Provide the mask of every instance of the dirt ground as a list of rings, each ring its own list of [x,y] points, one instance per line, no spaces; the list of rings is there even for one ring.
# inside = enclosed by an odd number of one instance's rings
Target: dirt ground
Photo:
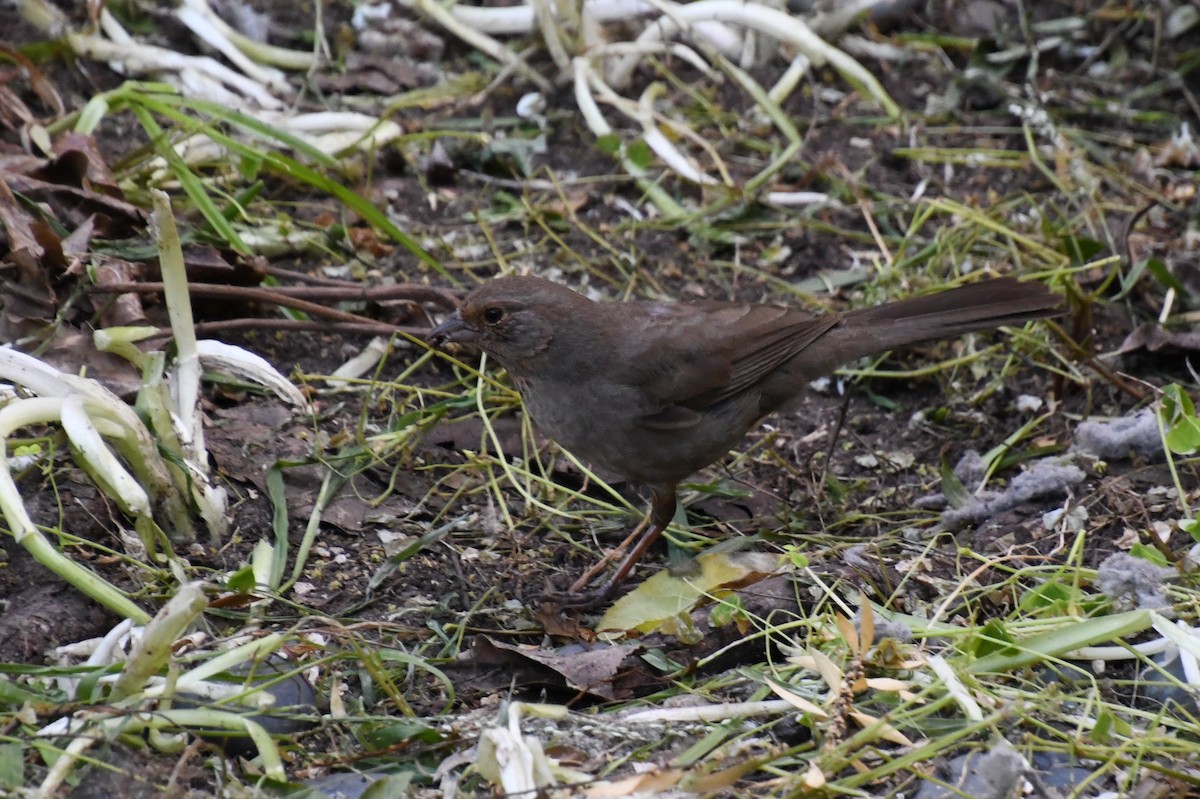
[[[447,268],[456,285],[370,232],[360,219],[329,197],[297,196],[295,185],[268,179],[258,201],[286,206],[289,217],[330,232],[324,254],[246,261],[212,247],[206,250],[252,286],[267,265],[317,277],[341,273],[371,285],[418,283],[460,293],[506,267],[548,275],[615,300],[627,295],[802,302],[840,309],[876,300],[853,284],[831,296],[802,298],[779,287],[871,261],[874,222],[888,236],[903,232],[914,187],[982,209],[1004,201],[1028,209],[1055,205],[1056,184],[1037,166],[932,168],[899,151],[915,147],[1026,150],[1026,142],[1005,107],[1033,91],[1096,150],[1088,156],[1122,175],[1097,188],[1095,204],[1063,213],[1092,215],[1096,251],[1078,264],[1117,254],[1120,263],[1073,274],[1082,290],[1058,324],[1079,348],[1045,334],[1052,351],[997,332],[893,353],[879,368],[914,376],[843,380],[811,391],[798,411],[773,417],[725,461],[694,477],[683,493],[694,535],[773,554],[794,546],[824,582],[903,612],[924,612],[980,565],[965,550],[996,558],[972,576],[971,596],[946,611],[1003,615],[1023,597],[1002,565],[1005,557],[1037,561],[1051,568],[1068,556],[1073,542],[1043,535],[1042,514],[1071,503],[1088,508],[1087,568],[1130,546],[1130,533],[1170,522],[1176,510],[1161,492],[1173,482],[1163,461],[1139,456],[1096,463],[1070,494],[1031,500],[978,524],[939,533],[929,497],[943,491],[944,469],[971,450],[986,454],[1041,412],[1047,416],[1012,452],[995,485],[1011,480],[1026,462],[1069,448],[1079,419],[1125,415],[1146,402],[1149,387],[1195,379],[1178,347],[1114,354],[1134,329],[1157,316],[1162,288],[1147,275],[1124,294],[1111,272],[1128,266],[1131,239],[1140,257],[1155,253],[1193,293],[1200,280],[1193,251],[1177,245],[1196,220],[1189,202],[1166,202],[1135,220],[1150,193],[1129,188],[1138,146],[1161,147],[1174,133],[1170,120],[1194,117],[1190,72],[1175,90],[1131,101],[1138,115],[1109,114],[1129,90],[1160,76],[1140,73],[1142,33],[1127,40],[1103,14],[1092,14],[1077,47],[1127,47],[1138,54],[1103,74],[1086,69],[1087,56],[1065,46],[1042,53],[1033,85],[1024,84],[1025,58],[1002,76],[972,77],[967,62],[980,52],[948,47],[946,57],[867,62],[899,106],[920,116],[939,98],[956,97],[952,110],[904,124],[883,122],[855,105],[814,102],[811,91],[795,93],[784,108],[804,125],[803,164],[784,177],[796,190],[830,188],[835,178],[859,189],[861,201],[788,218],[745,203],[706,225],[628,224],[627,208],[642,205],[642,193],[615,171],[573,109],[569,85],[548,98],[547,139],[524,176],[504,149],[449,137],[377,153],[354,189],[387,210]],[[483,453],[491,438],[468,401],[438,420],[409,418],[439,389],[460,391],[461,370],[436,356],[411,369],[426,350],[399,337],[369,387],[334,391],[321,381],[369,338],[332,330],[231,330],[221,337],[256,352],[308,388],[315,414],[298,417],[274,399],[235,384],[212,385],[205,399],[211,459],[233,499],[229,538],[180,549],[199,577],[235,571],[273,527],[268,470],[282,467],[291,540],[298,543],[330,466],[346,476],[324,513],[313,554],[293,591],[267,611],[264,624],[338,632],[362,648],[380,642],[433,657],[461,650],[471,655],[443,665],[455,684],[454,710],[488,709],[498,692],[586,706],[605,701],[494,647],[501,645],[590,643],[595,615],[548,616],[541,600],[548,587],[563,588],[638,521],[635,513],[589,513],[561,519],[539,511],[504,479],[497,458],[530,457],[518,404],[493,420],[503,453]],[[48,575],[12,537],[2,537],[6,567],[0,570],[0,663],[41,665],[52,647],[105,634],[117,619]],[[318,95],[376,113],[388,104],[370,88],[388,80],[393,93],[473,70],[471,52],[448,37],[440,60],[389,60],[361,51],[346,27],[351,9],[336,2],[326,9],[326,25],[340,43],[339,62],[320,71],[303,103],[316,107]],[[120,514],[80,471],[68,468],[21,475],[20,487],[37,522],[119,551]],[[504,138],[530,134],[511,112],[526,86],[509,79],[463,101],[400,109],[391,115],[409,133],[460,128]],[[931,3],[868,36],[905,32],[971,38],[992,21],[995,50],[1020,39],[1019,21],[1008,3]],[[71,110],[123,81],[102,64],[44,56],[38,64]],[[547,475],[561,488],[604,500],[610,496],[543,439],[534,436]],[[153,610],[162,599],[115,557],[63,544]],[[355,306],[363,315],[419,329],[446,312],[438,304],[384,301]],[[95,139],[105,163],[118,164],[145,142],[129,118],[112,117]],[[75,275],[53,275],[56,297],[83,299],[56,309],[63,330],[89,332],[94,300],[74,292]],[[402,692],[417,718],[446,711],[446,687],[429,674],[415,673]],[[281,44],[300,43],[309,10],[271,1],[257,4]],[[265,305],[196,295],[196,322],[278,315]],[[323,726],[301,740],[308,757],[331,762],[357,748],[342,731]],[[1005,374],[965,366],[931,367],[992,343],[1014,359]],[[659,672],[624,673],[611,699],[648,695],[664,686]],[[1156,64],[1170,72],[1195,51],[1195,34],[1160,41]],[[696,648],[656,639],[677,662],[697,663],[729,641],[716,636]],[[763,660],[762,647],[748,647],[700,667],[713,672]],[[1164,197],[1192,178],[1166,168],[1153,173],[1152,189]],[[184,52],[196,49],[187,33],[163,24],[151,38]],[[209,619],[215,637],[234,632],[246,618],[234,607]],[[635,574],[632,586],[668,563],[667,549],[659,546]],[[601,473],[634,509],[644,507],[640,488]],[[736,116],[746,97],[725,86],[716,102]],[[16,131],[4,129],[0,155],[12,159],[23,149]],[[1087,382],[1062,379],[1058,358],[1078,366]],[[153,324],[166,323],[158,298],[142,300]],[[1056,18],[1076,3],[1038,4],[1038,14]],[[38,33],[19,25],[7,44],[35,42]],[[754,68],[763,86],[783,68],[774,62]],[[393,554],[424,536],[427,544],[402,559]],[[1008,269],[965,252],[975,267]],[[144,225],[132,224],[127,236],[147,242]],[[890,269],[882,284],[903,285],[905,277]],[[203,792],[207,772],[196,770],[191,787]],[[1195,466],[1184,464],[1182,480],[1196,486]],[[366,691],[364,673],[352,673],[353,691]],[[557,508],[589,509],[551,494]],[[900,568],[919,556],[918,573]],[[74,358],[92,357],[79,343]],[[1194,309],[1196,294],[1178,297]]]

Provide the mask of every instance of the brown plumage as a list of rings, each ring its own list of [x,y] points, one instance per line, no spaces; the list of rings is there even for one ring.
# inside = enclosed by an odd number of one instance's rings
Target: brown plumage
[[[812,381],[857,358],[907,345],[1059,314],[1060,299],[1043,285],[1007,278],[988,280],[935,294],[848,312],[817,315],[785,306],[710,301],[677,303],[650,301],[600,304],[554,282],[534,277],[506,277],[493,280],[470,292],[458,311],[430,333],[431,342],[473,342],[501,364],[513,378],[535,423],[545,434],[576,455],[647,486],[653,495],[649,529],[603,589],[565,604],[580,606],[605,600],[675,513],[677,483],[725,455],[762,418],[796,397]]]

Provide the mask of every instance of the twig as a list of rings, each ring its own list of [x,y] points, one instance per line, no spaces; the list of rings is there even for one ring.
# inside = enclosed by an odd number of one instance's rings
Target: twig
[[[234,319],[198,323],[194,326],[198,335],[207,336],[220,332],[235,330],[319,331],[327,333],[341,333],[357,335],[386,336],[398,334],[420,338],[427,332],[429,328],[391,325],[383,322],[360,321],[356,322],[250,318]],[[172,334],[170,328],[159,328],[149,339],[166,337]]]
[[[289,296],[290,292],[264,288],[207,284],[193,284],[189,291],[195,296],[259,301],[290,308],[325,318],[358,324],[375,324],[373,320],[348,312],[333,308],[295,296]],[[403,298],[448,303],[448,294],[428,287],[410,285],[407,293],[398,290],[403,287],[382,287],[361,292],[344,289],[313,287],[294,287],[289,291],[308,296],[317,296],[327,299],[378,299],[382,296],[391,299]],[[89,291],[100,294],[147,293],[159,293],[164,289],[161,282],[127,282],[92,286]]]

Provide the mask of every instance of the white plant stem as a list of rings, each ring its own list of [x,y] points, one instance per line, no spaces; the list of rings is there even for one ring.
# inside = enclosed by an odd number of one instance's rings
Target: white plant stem
[[[248,735],[257,748],[264,775],[270,779],[281,783],[286,781],[287,776],[275,744],[261,724],[235,713],[204,708],[196,709],[172,709],[131,713],[121,710],[99,710],[79,712],[71,718],[67,730],[54,734],[74,734],[80,736],[71,741],[32,796],[41,799],[51,799],[59,795],[59,789],[81,754],[98,740],[109,740],[119,735],[139,735],[143,733],[177,729],[221,730]]]
[[[292,92],[283,73],[279,70],[261,65],[250,58],[230,40],[228,33],[231,29],[216,17],[203,0],[185,0],[175,10],[175,16],[197,37],[219,52],[249,78],[267,87],[275,93],[286,96]]]
[[[186,12],[204,21],[214,33],[238,51],[253,59],[256,67],[260,64],[272,64],[289,70],[308,70],[318,62],[313,53],[286,49],[250,39],[231,27],[215,14],[206,0],[184,0],[177,12],[181,15]],[[269,74],[278,75],[281,81],[283,75],[273,70]],[[290,89],[284,83],[284,90],[290,93]],[[217,47],[224,53],[224,47]]]
[[[983,712],[964,683],[951,665],[942,656],[934,654],[928,657],[928,661],[936,676],[941,680],[949,695],[958,705],[966,719],[970,722],[977,722],[983,719]]]
[[[822,41],[799,19],[759,4],[730,0],[701,0],[683,7],[668,0],[652,0],[663,16],[632,43],[604,44],[571,61],[576,102],[590,130],[597,136],[609,136],[613,130],[596,101],[604,101],[641,126],[644,142],[670,170],[685,180],[702,185],[734,185],[713,146],[685,125],[661,118],[652,108],[653,88],[647,90],[637,104],[620,95],[613,87],[626,84],[637,64],[648,54],[668,49],[664,40],[685,30],[692,31],[696,22],[728,22],[786,40],[801,51],[782,78],[769,92],[747,88],[760,104],[765,104],[777,126],[791,124],[779,121],[782,113],[778,105],[795,87],[811,63],[832,63],[850,82],[856,82],[893,113],[899,112],[874,78],[852,58]],[[686,138],[707,152],[721,174],[719,179],[705,172],[662,130],[665,124],[677,138]],[[768,204],[784,206],[819,203],[828,200],[824,194],[764,191],[760,197]],[[643,170],[624,158],[626,168],[636,177],[643,177]],[[598,65],[607,58],[609,65],[607,81],[600,77]],[[723,55],[711,53],[711,57],[737,73]],[[692,63],[699,57],[690,49],[680,55]],[[749,76],[734,74],[744,86]],[[783,130],[795,139],[795,130]],[[713,75],[711,68],[705,68],[706,74]]]
[[[40,397],[14,401],[0,409],[0,509],[15,540],[29,552],[36,561],[103,606],[126,618],[142,623],[148,620],[149,616],[118,589],[99,576],[64,555],[43,536],[29,516],[12,476],[7,454],[7,439],[14,431],[30,425],[61,421],[63,399]]]
[[[572,62],[573,80],[577,104],[590,130],[599,138],[612,134],[612,129],[601,111],[592,93],[593,82],[605,95],[605,100],[618,105],[631,106],[630,101],[615,94],[594,73],[590,59],[586,57],[576,57]],[[621,160],[626,170],[637,180],[640,187],[660,211],[668,218],[684,217],[684,210],[656,183],[646,178],[643,169],[622,153]]]
[[[164,191],[150,190],[153,206],[152,223],[161,265],[164,297],[173,336],[177,350],[174,387],[176,410],[182,430],[182,441],[189,461],[205,455],[203,427],[198,411],[199,405],[201,368],[184,264],[179,236],[168,196]]]
[[[536,15],[532,5],[523,5],[504,7],[490,7],[456,4],[451,7],[450,12],[456,21],[469,28],[491,36],[529,34],[537,27]],[[586,0],[580,13],[585,28],[609,22],[628,22],[635,18],[651,16],[662,11],[662,4],[645,0]],[[722,52],[731,53],[741,50],[742,36],[722,23],[701,21],[692,28],[694,33]],[[414,0],[401,0],[402,5],[415,6]],[[592,38],[587,44],[596,44]]]
[[[114,684],[109,700],[115,703],[141,691],[150,677],[166,667],[172,652],[171,647],[209,605],[201,582],[191,582],[179,587],[173,597],[162,607],[137,639],[120,676]]]
[[[556,7],[553,0],[528,0],[534,11],[534,17],[546,48],[552,59],[562,74],[566,74],[569,67],[570,57],[567,47],[562,38],[563,29],[558,20]]]
[[[118,72],[137,74],[169,73],[178,75],[182,89],[189,94],[240,108],[248,98],[261,108],[280,109],[284,105],[265,86],[209,57],[184,55],[167,49],[136,42],[118,43],[98,36],[68,32],[65,38],[75,54],[110,63]]]
[[[662,133],[656,124],[650,103],[653,94],[649,89],[637,103],[619,95],[604,82],[586,59],[575,59],[576,69],[585,69],[589,100],[592,91],[641,126],[645,143],[671,170],[686,180],[704,185],[717,185],[721,182],[704,173]],[[590,113],[600,113],[593,99],[585,115],[586,119]],[[597,135],[606,135],[612,129],[604,122],[605,132]],[[594,126],[593,131],[603,129]],[[682,129],[676,126],[677,132]],[[693,132],[692,139],[696,140]]]
[[[800,19],[782,11],[757,3],[750,3],[739,0],[700,0],[686,5],[676,5],[641,33],[636,41],[640,44],[670,38],[700,22],[718,22],[736,24],[779,39],[792,45],[817,65],[828,63],[848,81],[861,88],[884,107],[889,116],[898,116],[899,109],[872,74],[850,56],[825,42]],[[637,57],[631,55],[613,64],[608,73],[610,84],[620,87],[627,84],[638,62]]]
[[[828,194],[817,192],[767,192],[761,199],[765,204],[779,206],[790,207],[825,204],[831,201]]]
[[[325,382],[332,387],[347,387],[351,381],[360,378],[377,367],[380,362],[386,357],[390,349],[388,340],[381,337],[375,337],[356,355],[348,360],[335,370]]]
[[[809,58],[802,54],[798,54],[791,62],[788,67],[772,88],[768,91],[768,95],[774,103],[780,104],[794,91],[800,80],[810,70],[811,62]]]
[[[106,435],[133,471],[138,485],[149,493],[152,507],[159,507],[177,533],[182,522],[186,521],[186,511],[167,464],[159,453],[154,439],[136,412],[95,380],[62,373],[33,357],[9,348],[0,348],[0,378],[22,386],[41,397],[61,400],[75,395],[84,399],[86,412],[102,434]],[[61,413],[54,418],[61,421]]]
[[[177,415],[180,420],[180,436],[186,464],[195,478],[192,495],[214,542],[222,540],[228,527],[226,491],[212,485],[208,467],[208,457],[204,441],[203,420],[199,411],[201,366],[188,290],[186,272],[179,238],[168,196],[159,189],[150,191],[153,206],[152,219],[159,256],[166,305],[177,350],[177,359],[173,384]]]
[[[242,644],[217,656],[208,659],[180,675],[175,685],[176,691],[192,692],[201,684],[224,672],[228,672],[239,665],[261,659],[279,649],[286,641],[280,633],[271,633]]]
[[[277,396],[307,412],[311,411],[311,407],[302,393],[285,377],[263,358],[242,348],[213,340],[201,340],[196,342],[196,350],[201,363],[214,369],[256,382],[274,392]]]
[[[132,516],[149,516],[151,512],[149,496],[118,460],[103,440],[99,430],[100,422],[92,420],[85,410],[83,398],[78,395],[71,395],[61,400],[61,424],[72,444],[92,475],[102,486],[107,494],[116,500],[122,511]],[[106,424],[110,434],[124,435],[124,431],[115,425]]]
[[[705,185],[724,185],[733,186],[734,182],[713,145],[687,126],[669,119],[658,117],[653,107],[653,102],[662,84],[650,84],[638,100],[638,121],[643,125],[643,132],[647,145],[669,165],[675,165],[676,171],[693,182]],[[719,180],[701,171],[694,161],[673,145],[660,128],[660,124],[669,128],[678,136],[691,140],[694,144],[707,152],[722,176]],[[684,173],[685,168],[690,175]]]
[[[522,59],[497,40],[475,28],[463,24],[437,0],[408,0],[413,8],[426,15],[454,35],[507,67],[514,68],[530,80],[544,93],[550,93],[553,88],[552,83],[536,72]]]

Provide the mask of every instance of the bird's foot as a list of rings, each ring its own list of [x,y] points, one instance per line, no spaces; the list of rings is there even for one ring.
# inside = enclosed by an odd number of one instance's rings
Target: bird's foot
[[[619,545],[608,552],[578,578],[568,589],[567,594],[580,594],[593,593],[582,590],[588,585],[599,575],[605,571],[609,565],[625,555],[631,545],[643,536],[649,523],[649,517],[645,517]]]
[[[660,536],[665,527],[665,523],[652,523],[643,527],[639,526],[617,550],[623,550],[636,540],[632,550],[627,553],[612,575],[598,588],[586,592],[581,590],[596,570],[589,571],[587,575],[574,583],[568,591],[563,593],[547,592],[544,596],[546,601],[563,609],[591,609],[609,601],[652,543]]]
[[[574,586],[566,591],[559,591],[548,589],[542,594],[542,602],[556,611],[571,610],[591,610],[605,604],[612,599],[619,584],[609,580],[597,588],[589,591],[578,591]]]

